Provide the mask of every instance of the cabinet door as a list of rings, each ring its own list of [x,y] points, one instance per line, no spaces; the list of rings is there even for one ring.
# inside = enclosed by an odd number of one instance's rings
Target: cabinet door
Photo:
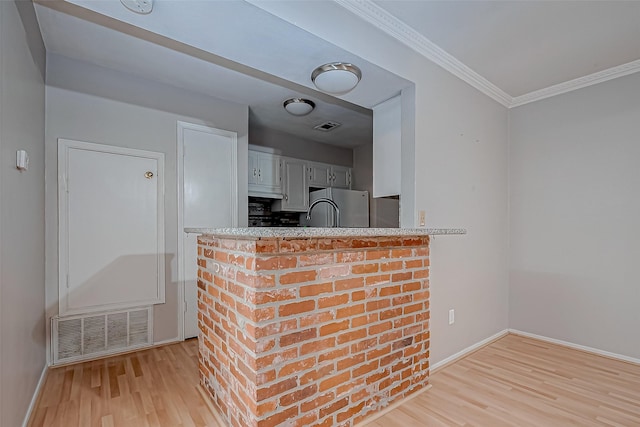
[[[258,183],[258,153],[254,151],[248,151],[248,181],[249,185]]]
[[[320,163],[310,162],[308,163],[309,181],[309,187],[322,188],[328,188],[331,184],[330,178],[331,176],[331,166],[326,164]]]
[[[283,190],[282,211],[293,211],[306,212],[309,206],[309,187],[307,179],[307,165],[305,161],[296,159],[286,158],[282,158],[283,170]]]
[[[279,156],[277,156],[267,153],[258,153],[258,174],[257,181],[260,186],[278,193],[281,187],[280,170]]]
[[[351,169],[346,167],[333,166],[331,172],[331,187],[350,189],[351,187]]]
[[[256,195],[265,194],[273,195],[280,194],[282,190],[282,186],[280,168],[280,156],[269,153],[249,150],[248,155],[248,176],[249,192]]]

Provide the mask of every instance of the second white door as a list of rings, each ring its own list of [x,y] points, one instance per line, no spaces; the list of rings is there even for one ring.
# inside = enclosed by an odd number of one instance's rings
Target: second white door
[[[183,228],[216,228],[237,226],[237,137],[235,133],[203,126],[178,122],[178,144],[182,151],[182,188]],[[184,338],[190,338],[198,335],[197,314],[197,234],[180,231],[183,241],[183,252],[181,257],[184,285]]]

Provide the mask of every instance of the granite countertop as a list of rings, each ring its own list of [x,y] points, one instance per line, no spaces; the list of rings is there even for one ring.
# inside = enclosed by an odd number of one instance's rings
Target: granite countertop
[[[458,228],[349,228],[305,227],[249,227],[245,228],[185,228],[184,232],[191,233],[206,234],[224,237],[249,238],[299,238],[322,237],[363,237],[408,236],[443,235],[459,235],[466,234],[466,229]]]

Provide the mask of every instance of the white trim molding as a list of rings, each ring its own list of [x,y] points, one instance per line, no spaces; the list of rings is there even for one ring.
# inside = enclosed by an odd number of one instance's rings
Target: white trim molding
[[[457,361],[479,349],[509,334],[509,330],[505,329],[460,351],[438,362],[431,365],[431,373],[447,365]]]
[[[370,0],[334,0],[334,2],[396,39],[499,103],[508,108],[512,108],[600,83],[640,71],[640,60],[634,61],[561,83],[518,96],[513,97],[454,57],[421,34]]]
[[[480,349],[510,334],[525,337],[559,345],[569,348],[621,361],[640,365],[640,359],[610,352],[573,343],[530,333],[514,329],[505,329],[458,352],[438,362],[431,365],[431,371],[432,375],[436,371],[463,358]]]
[[[636,60],[619,66],[614,67],[598,72],[561,83],[538,90],[519,96],[513,98],[509,107],[516,107],[547,98],[579,89],[638,72],[640,72],[640,60]]]
[[[153,343],[150,347],[143,349],[145,350],[149,349],[163,346],[167,345],[176,344],[181,342],[185,340],[180,337],[179,336],[177,337],[168,339],[160,341],[153,342]],[[139,350],[134,350],[137,351]]]
[[[46,379],[49,366],[45,365],[42,371],[31,400],[27,409],[24,420],[23,419],[22,427],[28,427],[29,423],[37,404],[43,387]]]
[[[548,337],[530,333],[514,329],[509,329],[508,333],[551,343],[597,355],[626,362],[640,365],[640,359],[627,356],[602,350],[569,342]]]
[[[504,106],[509,107],[512,101],[512,97],[495,85],[486,79],[412,28],[370,0],[333,0],[338,4],[406,45],[417,52]]]

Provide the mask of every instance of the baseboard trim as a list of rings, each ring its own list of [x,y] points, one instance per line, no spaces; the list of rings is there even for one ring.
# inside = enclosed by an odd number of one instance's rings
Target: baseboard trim
[[[388,413],[418,396],[433,387],[429,384],[412,394],[401,399],[393,403],[380,411],[373,414],[369,417],[355,425],[354,427],[363,427],[382,417]]]
[[[438,362],[431,365],[431,374],[459,360],[484,347],[492,343],[505,336],[509,333],[509,329],[505,329],[458,352]]]
[[[151,346],[152,347],[158,347],[170,344],[173,344],[178,343],[184,341],[178,337],[174,337],[176,338],[173,338],[161,341],[154,342]]]
[[[640,365],[640,359],[635,358],[599,349],[581,345],[569,342],[548,337],[513,329],[507,330],[511,334],[539,340],[585,352],[612,359],[630,363],[637,365]]]
[[[45,365],[42,371],[31,400],[26,412],[22,427],[27,427],[30,425],[32,414],[34,410],[37,406],[40,400],[42,387],[44,386],[48,372],[49,366]]]

